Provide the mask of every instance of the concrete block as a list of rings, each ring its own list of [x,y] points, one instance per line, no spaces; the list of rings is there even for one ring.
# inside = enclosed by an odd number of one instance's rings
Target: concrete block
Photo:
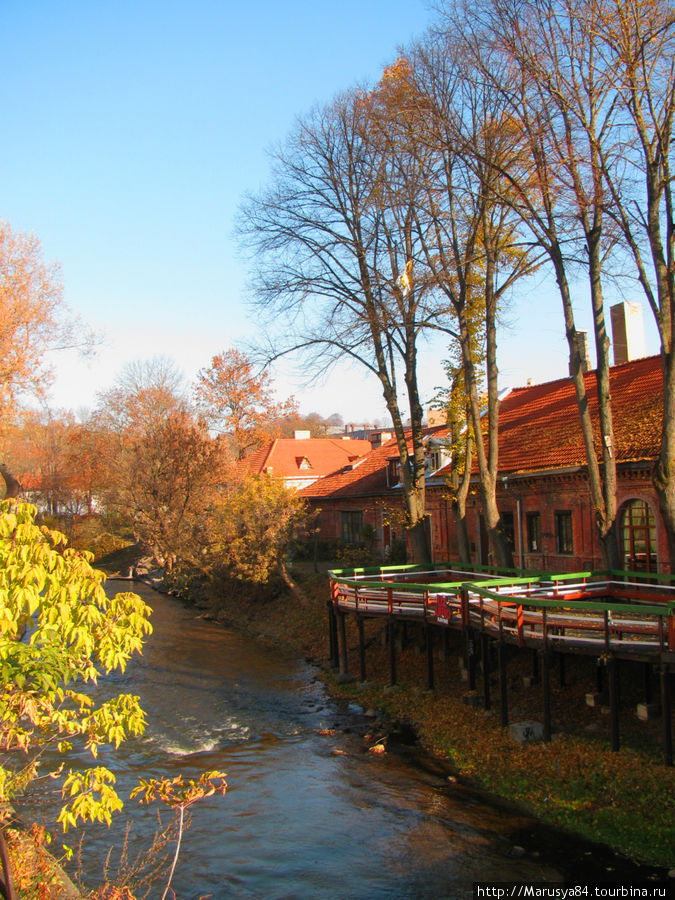
[[[586,705],[590,707],[601,707],[603,704],[603,695],[599,693],[586,693],[585,697]]]
[[[648,721],[661,716],[661,703],[639,703],[637,706],[637,717],[642,721]]]
[[[525,721],[514,723],[509,726],[509,731],[511,738],[515,740],[519,743],[541,740],[543,739],[543,727],[541,723],[533,721]]]

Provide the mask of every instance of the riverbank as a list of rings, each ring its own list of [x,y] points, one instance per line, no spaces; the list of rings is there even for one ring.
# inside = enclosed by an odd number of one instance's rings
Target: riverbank
[[[325,575],[294,573],[301,582],[302,600],[275,585],[271,591],[249,589],[237,584],[220,585],[199,601],[204,613],[270,643],[289,647],[319,665],[331,694],[385,712],[390,719],[412,724],[422,747],[449,766],[458,779],[516,803],[545,823],[568,830],[581,837],[607,845],[634,861],[675,871],[675,769],[663,765],[659,722],[640,722],[634,714],[640,685],[631,684],[629,672],[622,687],[621,751],[609,750],[609,720],[601,709],[587,707],[584,694],[593,690],[594,673],[585,659],[569,661],[565,687],[552,692],[554,740],[519,745],[500,724],[499,715],[473,705],[461,668],[459,643],[453,643],[447,659],[437,661],[434,693],[426,690],[426,658],[414,641],[397,653],[398,685],[392,689],[389,685],[388,651],[384,644],[382,622],[367,622],[367,682],[342,683],[326,665],[329,656],[327,618],[328,581]],[[512,718],[541,720],[540,693],[531,675],[531,660],[524,655],[509,662]],[[347,632],[351,672],[358,672],[358,635],[351,621]]]

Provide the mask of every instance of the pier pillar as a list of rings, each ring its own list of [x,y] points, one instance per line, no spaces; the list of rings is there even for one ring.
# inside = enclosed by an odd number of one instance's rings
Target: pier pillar
[[[506,660],[507,648],[505,642],[500,640],[498,644],[498,660],[500,676],[501,712],[501,725],[504,727],[508,726],[509,721],[508,710],[508,696],[507,681]]]
[[[338,658],[337,638],[336,617],[334,608],[332,602],[328,601],[327,605],[328,609],[329,652],[329,663],[332,668],[337,668],[339,663]]]
[[[475,640],[473,630],[469,627],[465,627],[464,632],[464,642],[465,664],[468,671],[469,689],[474,692],[476,686],[476,655]]]
[[[427,622],[425,625],[426,651],[427,657],[427,686],[430,691],[433,691],[435,686],[434,674],[433,641],[433,626]]]
[[[543,740],[547,743],[551,741],[551,714],[550,691],[550,653],[547,649],[540,651],[540,666],[541,680],[543,695]]]
[[[611,656],[607,660],[607,668],[610,708],[611,734],[611,749],[615,752],[620,749],[619,722],[619,689],[618,662],[615,657]]]
[[[337,616],[338,620],[337,625],[337,637],[339,665],[339,676],[345,678],[349,678],[346,632],[346,613],[338,611]]]
[[[390,675],[390,685],[393,686],[397,684],[396,662],[395,629],[395,620],[391,617],[388,624]]]
[[[664,757],[665,765],[669,766],[673,766],[673,747],[671,717],[672,713],[671,706],[670,668],[668,664],[662,664],[660,671],[662,715],[663,723],[664,751]]]
[[[650,704],[653,696],[652,687],[651,670],[652,668],[650,663],[644,663],[643,668],[644,700],[645,704]]]
[[[363,617],[358,615],[357,619],[359,642],[360,674],[361,683],[366,681],[366,665],[365,648],[364,625]]]
[[[483,681],[484,708],[488,711],[491,707],[490,688],[490,639],[484,631],[481,636],[481,651],[482,659]]]

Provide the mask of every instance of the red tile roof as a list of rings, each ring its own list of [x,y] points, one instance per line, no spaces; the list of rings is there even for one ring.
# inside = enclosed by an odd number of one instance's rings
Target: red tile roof
[[[504,473],[530,472],[587,465],[573,382],[569,377],[547,383],[512,389],[501,402],[499,417],[499,472]],[[653,459],[658,453],[663,405],[663,384],[660,357],[653,356],[611,368],[610,381],[617,460],[621,462]],[[396,441],[392,440],[372,451],[364,458],[317,481],[300,492],[306,498],[343,498],[380,495],[387,490],[388,460],[399,455]],[[588,372],[584,378],[597,439],[599,431],[595,372]],[[427,433],[442,436],[444,428],[427,429]]]
[[[314,477],[319,478],[329,474],[363,456],[371,449],[370,441],[351,439],[310,438],[279,438],[244,459],[242,463],[249,471],[260,474],[266,471],[276,477],[305,479]]]
[[[389,486],[387,479],[387,471],[390,459],[396,459],[400,456],[396,438],[383,444],[358,461],[317,481],[300,492],[306,499],[330,496],[335,498],[376,495],[381,495]],[[439,436],[447,434],[447,426],[437,426],[423,429],[425,436]],[[410,432],[407,433],[410,447]]]
[[[330,496],[337,498],[380,494],[387,489],[387,470],[390,457],[399,455],[396,440],[390,440],[350,465],[320,479],[302,490],[300,494],[307,499]]]
[[[499,472],[523,472],[586,465],[586,457],[574,387],[571,377],[551,382],[512,390],[499,405]],[[615,438],[615,454],[618,461],[634,461],[654,458],[658,453],[663,405],[663,384],[660,357],[652,356],[613,367],[610,371],[610,387]],[[598,412],[596,375],[594,371],[585,374],[585,384],[596,437],[596,452],[600,453],[600,430]]]

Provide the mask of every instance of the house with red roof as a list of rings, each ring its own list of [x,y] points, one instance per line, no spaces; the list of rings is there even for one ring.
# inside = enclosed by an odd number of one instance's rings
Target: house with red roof
[[[555,381],[513,389],[502,394],[499,412],[499,467],[498,500],[502,521],[519,567],[551,571],[574,571],[602,567],[602,558],[588,483],[586,456],[573,382],[569,377]],[[663,384],[660,357],[652,356],[613,366],[610,377],[618,478],[619,538],[625,569],[669,572],[667,538],[652,480],[652,471],[659,450],[663,403]],[[375,547],[384,557],[396,538],[404,536],[402,492],[398,479],[398,447],[393,440],[304,489],[301,495],[318,510],[322,538],[356,543],[366,528],[373,537]],[[456,535],[448,482],[449,466],[444,458],[444,428],[428,429],[424,439],[428,446],[427,501],[430,544],[434,563],[458,559]],[[486,565],[494,563],[481,513],[476,471],[466,508],[473,562]],[[599,428],[595,372],[585,374],[586,389],[597,435]]]
[[[278,438],[245,458],[240,464],[249,472],[283,480],[286,486],[299,490],[312,484],[318,479],[351,464],[369,452],[372,448],[370,441],[348,438],[310,438],[310,431],[296,431],[293,438]]]
[[[374,541],[374,549],[384,557],[388,556],[396,546],[405,543],[405,509],[399,470],[400,455],[396,439],[390,439],[360,458],[319,480],[301,491],[301,495],[317,513],[317,525],[321,540],[332,543],[355,544],[363,543],[366,534]],[[429,467],[441,468],[450,459],[446,448],[447,428],[443,426],[425,429],[425,441],[429,449]]]

